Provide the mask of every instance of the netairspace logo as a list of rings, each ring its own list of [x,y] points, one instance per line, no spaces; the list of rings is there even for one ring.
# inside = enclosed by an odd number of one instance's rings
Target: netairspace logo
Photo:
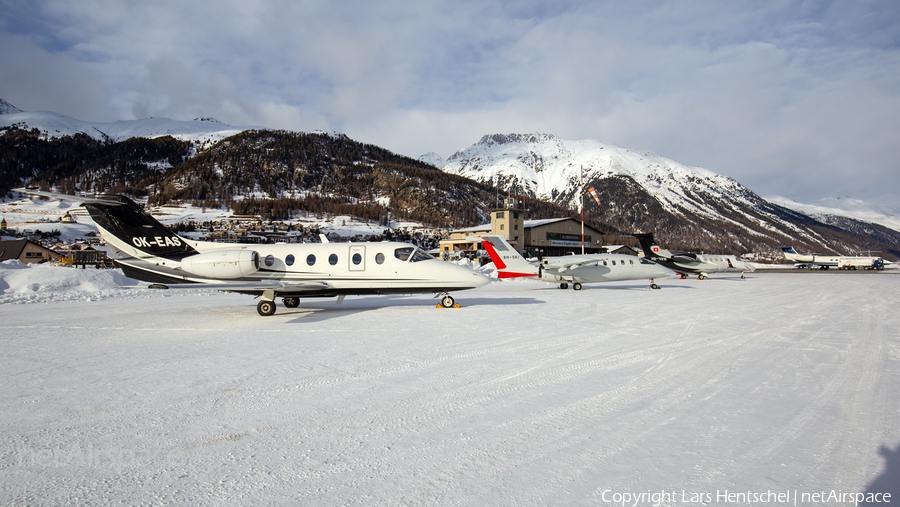
[[[149,459],[158,459],[162,453],[150,451],[119,448],[98,448],[90,444],[86,445],[75,443],[64,446],[55,446],[36,448],[29,447],[16,443],[15,456],[11,462],[20,467],[44,469],[63,468],[102,468],[120,471],[138,462],[143,462]],[[166,460],[170,460],[171,456],[166,454]]]
[[[890,504],[892,493],[860,492],[846,492],[842,490],[825,490],[813,492],[801,492],[797,490],[754,492],[749,491],[741,492],[726,490],[717,490],[713,492],[699,492],[668,490],[637,492],[618,492],[608,489],[602,492],[600,499],[610,505],[627,506],[633,507],[644,506],[659,507],[663,505],[683,504],[688,505],[704,504],[727,505],[749,505],[756,504],[797,506],[802,505],[836,504],[857,506],[861,503],[872,504]]]

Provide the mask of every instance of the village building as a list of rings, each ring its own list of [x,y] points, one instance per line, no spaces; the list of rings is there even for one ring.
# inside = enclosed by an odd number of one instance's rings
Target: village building
[[[13,259],[16,259],[26,263],[57,262],[61,259],[61,255],[54,251],[39,244],[27,239],[16,239],[18,240],[0,241],[0,262]]]
[[[113,267],[113,262],[108,256],[106,251],[95,248],[89,244],[75,244],[69,245],[64,249],[57,249],[61,256],[61,261],[64,265],[77,267],[79,266],[84,267],[88,265],[94,266],[100,268]]]

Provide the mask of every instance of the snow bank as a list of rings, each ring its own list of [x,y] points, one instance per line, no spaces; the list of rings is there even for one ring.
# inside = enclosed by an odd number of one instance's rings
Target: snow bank
[[[123,296],[122,287],[135,287],[139,282],[127,277],[119,270],[80,269],[54,266],[49,264],[27,264],[17,260],[11,260],[0,263],[0,304],[38,303],[56,301],[89,301]]]

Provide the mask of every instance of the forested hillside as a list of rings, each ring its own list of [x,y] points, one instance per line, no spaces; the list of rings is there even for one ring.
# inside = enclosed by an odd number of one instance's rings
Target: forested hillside
[[[492,207],[498,192],[494,187],[440,171],[429,164],[393,153],[380,147],[357,142],[341,135],[262,130],[249,130],[226,139],[195,155],[195,144],[165,136],[152,139],[134,138],[118,143],[101,143],[84,136],[42,139],[38,131],[10,130],[0,138],[0,153],[11,177],[3,182],[2,193],[29,180],[29,184],[63,192],[113,192],[148,198],[151,206],[181,201],[209,207],[226,207],[240,214],[257,214],[269,218],[287,219],[301,211],[350,215],[367,220],[380,220],[388,216],[416,221],[432,227],[445,228],[475,225],[487,220],[485,209]],[[534,218],[567,216],[573,211],[529,197],[525,202]]]

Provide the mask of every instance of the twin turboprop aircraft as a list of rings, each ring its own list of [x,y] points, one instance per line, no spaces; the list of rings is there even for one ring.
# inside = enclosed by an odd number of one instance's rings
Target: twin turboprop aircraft
[[[339,304],[346,295],[432,293],[442,296],[441,305],[448,308],[455,305],[449,291],[477,288],[491,283],[488,278],[468,268],[436,259],[409,243],[389,242],[295,244],[233,244],[193,241],[174,234],[125,196],[115,195],[76,196],[14,188],[19,192],[81,203],[89,212],[126,276],[151,283],[150,288],[204,288],[255,295],[261,298],[256,308],[261,316],[272,316],[276,310],[275,298],[281,297],[285,306],[291,308],[299,306],[299,297],[337,297]]]
[[[672,272],[655,262],[629,255],[615,254],[588,254],[553,257],[545,257],[536,263],[532,263],[523,258],[507,241],[502,235],[483,235],[480,239],[496,267],[500,278],[533,277],[550,282],[559,282],[560,289],[567,289],[570,282],[575,290],[581,290],[583,283],[649,279],[651,283],[650,288],[657,289],[661,288],[654,282],[655,278],[667,276]]]
[[[702,255],[684,252],[671,252],[660,247],[656,243],[652,233],[646,234],[633,234],[639,241],[646,258],[658,263],[680,274],[682,279],[686,278],[688,273],[696,274],[699,280],[707,278],[709,273],[729,271],[740,271],[742,279],[746,271],[755,271],[755,267],[736,256],[730,255]]]

